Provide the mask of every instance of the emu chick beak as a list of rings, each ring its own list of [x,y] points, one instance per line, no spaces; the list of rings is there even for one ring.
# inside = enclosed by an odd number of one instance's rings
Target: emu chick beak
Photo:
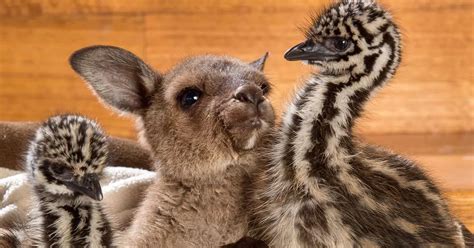
[[[315,43],[311,40],[307,40],[303,42],[296,45],[291,48],[285,53],[284,58],[289,61],[299,61],[303,60],[310,61],[323,61],[329,58],[333,57],[333,54],[329,51],[323,46],[321,44]]]
[[[82,178],[82,180],[77,180],[71,181],[65,184],[67,188],[68,188],[73,191],[76,192],[86,195],[95,200],[101,201],[103,198],[102,190],[100,185],[99,178],[97,175],[98,174],[90,173],[89,174],[85,174]]]

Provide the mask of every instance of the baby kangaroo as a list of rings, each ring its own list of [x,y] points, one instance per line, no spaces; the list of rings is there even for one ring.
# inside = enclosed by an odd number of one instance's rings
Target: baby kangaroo
[[[247,212],[244,200],[244,192],[249,180],[249,175],[255,168],[255,150],[261,138],[274,123],[274,111],[266,97],[271,87],[262,72],[266,56],[249,64],[228,57],[204,56],[189,58],[167,73],[158,73],[133,54],[120,48],[107,46],[93,46],[76,51],[69,59],[72,67],[91,87],[96,94],[108,105],[122,113],[133,114],[139,120],[141,135],[153,154],[159,176],[149,188],[144,200],[137,213],[129,230],[122,240],[122,245],[132,247],[216,247],[235,242],[247,233]]]

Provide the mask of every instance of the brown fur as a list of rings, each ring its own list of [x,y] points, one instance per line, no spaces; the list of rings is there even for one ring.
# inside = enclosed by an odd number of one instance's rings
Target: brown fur
[[[18,241],[14,233],[7,229],[0,228],[0,247],[18,247],[19,245]]]
[[[230,57],[202,56],[188,59],[166,74],[155,73],[149,66],[132,54],[122,49],[111,47],[98,46],[80,50],[71,57],[71,65],[87,81],[102,100],[121,112],[131,113],[137,116],[142,127],[141,132],[142,139],[150,148],[154,156],[159,176],[149,189],[141,206],[138,211],[130,228],[122,241],[123,245],[137,247],[215,247],[235,242],[247,233],[247,212],[244,199],[244,189],[255,166],[253,148],[257,146],[261,136],[273,125],[274,119],[273,109],[264,95],[269,84],[261,72],[266,56],[248,65]],[[180,105],[181,95],[188,89],[196,89],[202,92],[198,101],[188,109]]]

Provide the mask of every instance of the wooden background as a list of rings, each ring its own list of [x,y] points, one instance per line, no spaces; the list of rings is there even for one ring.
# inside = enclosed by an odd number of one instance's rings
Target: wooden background
[[[107,0],[0,0],[0,121],[39,121],[50,115],[63,112],[82,113],[99,120],[110,134],[135,139],[133,120],[119,117],[101,105],[69,67],[67,60],[70,54],[81,47],[97,44],[108,44],[123,47],[137,54],[160,71],[165,71],[185,56],[207,53],[232,55],[247,61],[253,60],[268,50],[271,54],[265,70],[275,87],[272,99],[279,113],[296,86],[306,77],[310,69],[299,63],[285,61],[282,56],[285,50],[303,39],[298,27],[305,27],[309,14],[325,5],[329,1],[309,0],[286,1],[270,0],[212,0],[204,1],[182,0],[139,0],[129,1]],[[364,117],[357,126],[358,133],[371,142],[384,145],[419,161],[448,192],[454,209],[468,225],[474,228],[474,101],[473,59],[474,35],[473,27],[474,0],[381,0],[393,13],[402,28],[405,48],[402,65],[395,78],[369,105]]]

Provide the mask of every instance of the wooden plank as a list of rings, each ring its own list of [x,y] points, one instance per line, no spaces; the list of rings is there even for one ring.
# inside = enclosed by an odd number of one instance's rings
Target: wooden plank
[[[474,154],[456,155],[432,155],[423,155],[409,156],[410,159],[417,161],[420,167],[424,169],[431,178],[436,182],[437,182],[440,188],[446,190],[452,190],[459,189],[470,190],[474,189]]]
[[[362,140],[367,143],[379,146],[393,151],[398,154],[400,154],[409,159],[416,162],[422,168],[437,182],[441,188],[446,190],[463,189],[474,189],[474,133],[462,133],[464,134],[434,135],[408,135],[404,134],[398,135],[360,135]]]
[[[471,232],[474,231],[474,190],[467,191],[467,190],[462,191],[454,191],[446,192],[445,196],[448,199],[449,205],[455,216],[466,225]]]
[[[473,2],[452,1],[448,3],[443,1],[433,1],[434,5],[430,6],[428,1],[423,1],[411,4],[405,2],[401,5],[392,3],[396,18],[399,22],[403,33],[404,45],[404,51],[403,62],[399,71],[392,83],[367,107],[370,119],[361,125],[361,130],[377,130],[388,129],[387,132],[402,132],[406,129],[415,129],[419,132],[438,133],[472,131],[474,116],[473,87],[474,49],[467,43],[474,38],[472,27]]]
[[[98,102],[96,98],[81,80],[75,77],[59,78],[42,78],[40,82],[32,80],[32,77],[2,77],[0,84],[1,89],[0,94],[0,117],[3,119],[14,119],[20,121],[41,121],[52,115],[64,113],[79,113],[97,120],[107,131],[107,132],[116,136],[133,138],[136,137],[133,121],[131,119],[120,117]],[[22,97],[26,100],[22,101],[18,101],[17,89],[22,89]],[[29,98],[33,98],[35,101],[28,101]],[[67,101],[65,97],[72,100]],[[30,86],[34,83],[34,87]],[[15,104],[10,103],[15,101]]]
[[[263,12],[271,13],[278,12],[294,12],[298,13],[305,10],[317,10],[331,2],[331,0],[323,0],[319,1],[309,0],[294,0],[290,1],[272,0],[228,0],[224,1],[216,0],[199,1],[189,0],[136,0],[132,1],[114,0],[102,1],[98,0],[0,0],[0,15],[11,16],[20,16],[78,14],[108,14],[167,13],[179,12],[194,13],[223,13],[227,12],[234,13]],[[450,11],[460,9],[467,9],[472,8],[473,4],[471,0],[437,0],[433,1],[427,0],[420,0],[416,1],[408,0],[379,0],[377,1],[395,11]]]
[[[364,142],[384,147],[392,150],[398,153],[405,154],[409,156],[424,155],[459,155],[474,154],[474,133],[459,133],[455,134],[381,134],[383,135],[375,134],[362,134],[356,135]]]
[[[474,38],[471,28],[472,5],[467,2],[469,8],[443,1],[435,1],[434,5],[426,10],[409,7],[407,2],[391,4],[406,38],[404,61],[398,74],[391,84],[368,105],[365,118],[357,129],[365,133],[449,133],[473,131],[472,121],[474,117],[473,109],[473,73],[472,48],[468,42]],[[147,59],[153,64],[162,69],[167,69],[185,56],[204,53],[229,54],[249,61],[268,49],[271,54],[267,68],[267,73],[276,87],[272,98],[278,111],[282,110],[285,103],[298,83],[310,69],[295,63],[290,63],[281,58],[284,51],[303,38],[296,26],[305,23],[307,9],[301,9],[301,13],[277,12],[271,14],[253,11],[232,13],[226,12],[191,13],[177,11],[146,16]],[[449,21],[437,21],[448,12],[451,17]],[[427,3],[423,1],[420,6],[428,7]]]
[[[85,46],[97,44],[111,44],[124,47],[143,57],[144,50],[143,31],[143,16],[136,16],[41,16],[29,18],[25,17],[7,18],[0,18],[0,71],[2,78],[6,76],[24,76],[55,77],[73,77],[74,73],[69,67],[68,59],[72,52]]]
[[[328,2],[307,0],[289,1],[264,0],[260,1],[218,1],[214,0],[198,2],[187,0],[168,1],[164,0],[110,1],[88,0],[61,1],[45,0],[0,0],[0,104],[0,120],[37,120],[59,109],[63,111],[89,111],[98,106],[94,97],[81,101],[74,99],[79,95],[66,91],[68,83],[79,83],[67,65],[67,57],[77,48],[91,44],[106,43],[122,46],[140,55],[161,70],[166,70],[182,58],[192,54],[213,53],[233,55],[248,61],[257,57],[267,50],[271,55],[267,68],[267,74],[276,87],[272,96],[277,112],[281,112],[294,89],[311,72],[309,67],[283,60],[282,55],[286,49],[303,38],[297,27],[305,24],[307,16],[311,9],[318,9]],[[448,1],[444,0],[403,1],[388,0],[382,2],[392,9],[404,32],[405,51],[404,62],[394,81],[370,103],[364,116],[357,126],[358,131],[365,134],[410,133],[449,133],[470,132],[474,130],[473,48],[470,43],[473,38],[472,25],[473,2],[469,0]],[[118,127],[110,131],[114,134],[133,135],[131,126],[123,133],[123,126],[130,126],[130,121],[124,121],[101,112],[101,121]],[[38,82],[53,92],[57,101],[44,101],[46,93],[36,86]],[[22,86],[14,87],[13,82],[23,82]],[[81,88],[77,90],[86,96],[87,91]],[[30,111],[24,111],[23,106],[31,106]]]
[[[228,0],[224,1],[216,0],[201,1],[185,0],[137,0],[133,1],[113,0],[104,1],[96,0],[63,0],[59,1],[51,0],[2,0],[0,3],[0,15],[9,16],[16,16],[21,15],[26,16],[46,14],[104,14],[117,13],[121,14],[140,13],[171,13],[175,12],[198,13],[205,13],[209,12],[220,13],[228,12],[241,13],[252,11],[263,12],[279,12],[298,11],[302,9],[320,7],[326,4],[322,1],[317,2],[309,0],[288,1],[270,0],[259,0],[255,1],[247,0]]]
[[[0,18],[0,120],[21,121],[39,121],[50,115],[65,112],[75,112],[84,114],[98,119],[103,126],[113,134],[124,137],[131,137],[135,135],[132,121],[119,117],[101,105],[93,94],[72,70],[68,64],[68,58],[72,52],[85,46],[96,44],[112,44],[124,47],[143,57],[144,45],[143,38],[143,18],[139,16],[90,16],[86,18],[61,16],[59,17],[41,16],[30,18],[21,17],[15,18]]]

